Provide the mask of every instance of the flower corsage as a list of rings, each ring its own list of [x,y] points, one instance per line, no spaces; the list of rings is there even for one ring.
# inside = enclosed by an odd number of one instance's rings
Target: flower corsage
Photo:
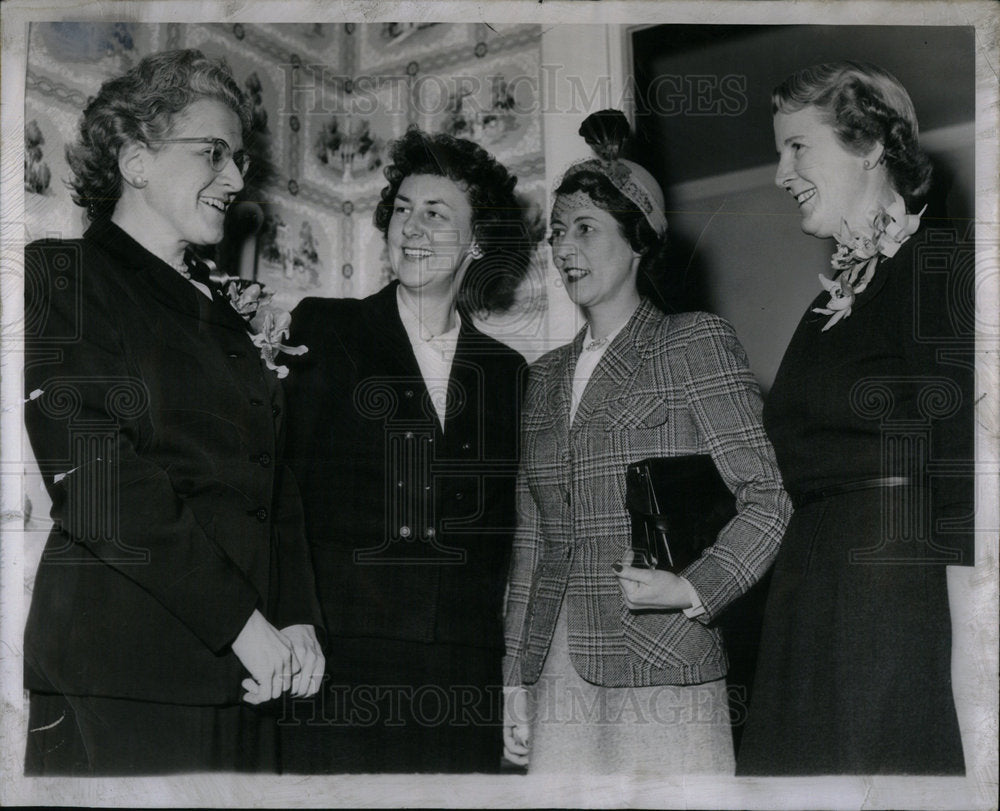
[[[927,206],[916,214],[906,214],[903,198],[893,191],[894,201],[887,207],[880,207],[871,219],[869,227],[855,232],[844,220],[840,232],[834,236],[838,246],[830,262],[837,274],[832,280],[819,273],[820,282],[831,296],[825,307],[812,309],[815,313],[832,316],[821,330],[826,331],[842,319],[850,316],[856,297],[866,289],[873,277],[879,256],[892,257],[919,227],[920,218]]]
[[[301,355],[308,351],[307,346],[289,346],[281,342],[289,336],[291,317],[287,311],[270,303],[273,296],[262,284],[239,278],[229,278],[223,285],[223,293],[235,311],[247,321],[252,341],[261,351],[261,357],[268,369],[275,371],[279,379],[287,377],[289,371],[287,366],[275,364],[275,358],[278,353],[282,352],[288,355]]]

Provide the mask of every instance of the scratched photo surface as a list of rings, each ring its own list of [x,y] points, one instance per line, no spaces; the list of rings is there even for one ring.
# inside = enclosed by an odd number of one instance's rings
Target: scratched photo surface
[[[3,5],[1,470],[2,802],[7,805],[844,808],[996,808],[997,800],[998,391],[997,10],[992,3],[443,2],[351,4],[12,2]],[[835,99],[806,68],[826,63],[868,77]]]

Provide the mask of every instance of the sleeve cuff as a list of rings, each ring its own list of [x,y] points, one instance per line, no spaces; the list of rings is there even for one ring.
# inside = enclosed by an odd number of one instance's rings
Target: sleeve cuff
[[[690,619],[694,619],[704,614],[706,609],[701,600],[701,598],[694,586],[686,578],[680,577],[687,589],[692,604],[689,608],[683,609],[683,614]]]

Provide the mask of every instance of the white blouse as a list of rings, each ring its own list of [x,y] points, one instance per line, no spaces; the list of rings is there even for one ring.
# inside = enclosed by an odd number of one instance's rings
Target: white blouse
[[[448,384],[462,321],[456,311],[456,326],[447,332],[436,336],[425,338],[419,318],[404,302],[397,288],[397,304],[400,318],[406,332],[443,431],[445,426]]]
[[[588,383],[607,348],[632,317],[630,316],[605,338],[598,341],[594,341],[589,323],[583,342],[583,349],[578,357],[573,376],[572,394],[569,418],[571,424]]]

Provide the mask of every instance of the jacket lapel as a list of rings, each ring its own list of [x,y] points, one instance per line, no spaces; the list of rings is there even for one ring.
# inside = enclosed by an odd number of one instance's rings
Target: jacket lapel
[[[368,299],[372,303],[365,326],[369,331],[368,346],[372,346],[372,352],[380,358],[377,367],[390,385],[395,385],[402,391],[412,392],[413,396],[404,393],[399,400],[399,409],[395,415],[397,419],[414,421],[432,428],[439,440],[442,434],[441,425],[429,400],[429,392],[408,335],[400,317],[397,296],[398,281],[394,281]]]
[[[384,362],[380,367],[387,370],[395,369],[397,375],[418,379],[423,387],[422,377],[418,363],[404,326],[399,315],[396,290],[398,282],[393,281],[372,297],[372,316],[367,325],[370,331],[372,344],[383,357]]]
[[[483,404],[479,401],[482,388],[485,382],[482,378],[484,367],[480,341],[484,336],[480,332],[463,320],[460,330],[448,382],[449,390],[448,402],[458,408],[458,413],[452,408],[447,408],[445,418],[445,436],[452,435],[463,416],[483,414]],[[450,396],[452,387],[465,396]]]
[[[137,242],[127,233],[110,221],[102,221],[92,224],[85,235],[132,272],[135,282],[143,287],[147,293],[165,307],[185,317],[244,332],[248,330],[245,320],[239,316],[218,292],[210,299],[176,271]]]
[[[222,290],[213,284],[209,286],[213,294],[211,301],[197,290],[198,296],[199,316],[201,320],[210,322],[216,325],[239,331],[251,332],[247,320],[236,311]]]
[[[583,329],[576,337],[573,342],[561,348],[562,357],[556,373],[550,376],[547,382],[546,397],[550,414],[555,416],[554,432],[558,436],[567,436],[569,429],[569,412],[571,404],[573,375],[577,361],[582,350],[583,338],[587,329]]]
[[[594,370],[581,398],[572,426],[573,431],[581,430],[599,411],[601,405],[613,395],[617,397],[628,389],[640,365],[647,338],[646,333],[650,322],[660,317],[659,312],[651,302],[644,299],[629,321],[607,348]],[[571,388],[573,368],[579,355],[579,348],[574,356],[569,375]],[[576,338],[582,348],[583,333]]]

